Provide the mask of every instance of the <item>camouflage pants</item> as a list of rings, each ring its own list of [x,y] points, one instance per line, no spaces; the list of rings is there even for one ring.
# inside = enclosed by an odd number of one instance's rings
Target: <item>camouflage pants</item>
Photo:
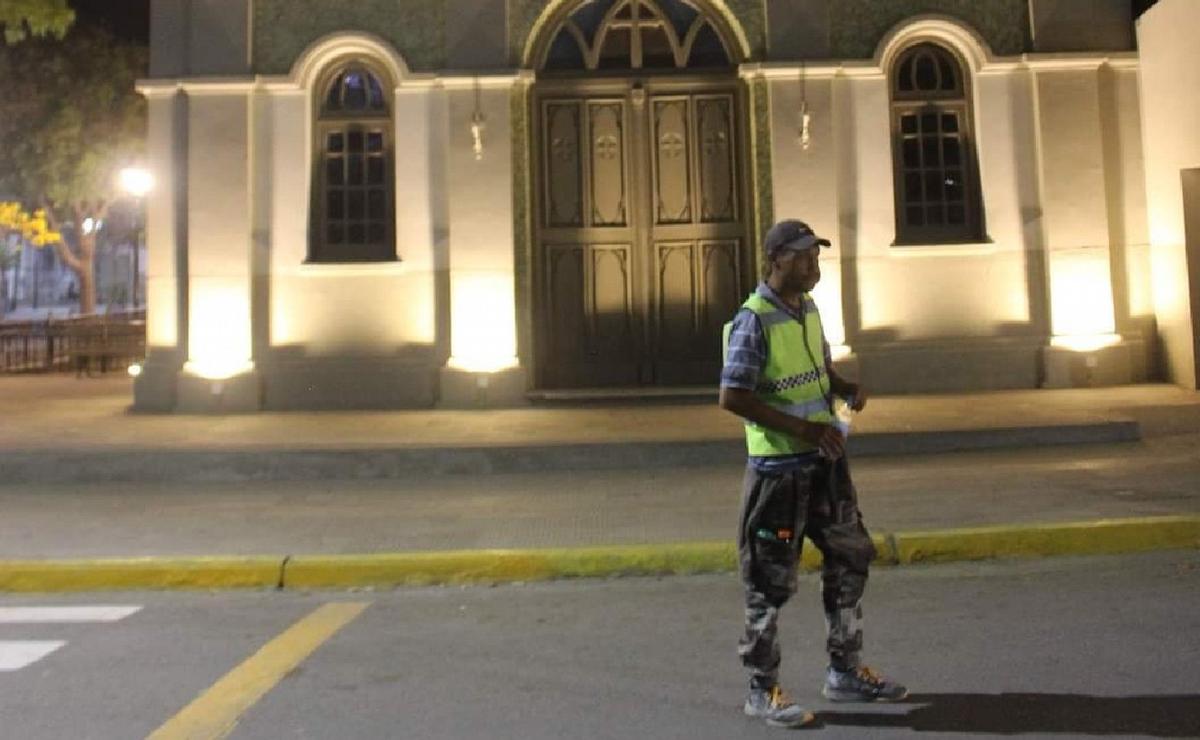
[[[861,601],[868,574],[868,567],[876,551],[863,524],[847,462],[844,457],[832,463],[823,459],[793,471],[776,474],[762,474],[748,467],[741,508],[738,544],[741,576],[745,590],[745,633],[739,643],[739,654],[755,686],[768,687],[776,683],[780,661],[777,630],[778,612],[796,590],[801,541],[805,536],[823,553],[822,593],[827,629],[826,646],[833,666],[843,671],[857,666],[862,645],[862,620]]]

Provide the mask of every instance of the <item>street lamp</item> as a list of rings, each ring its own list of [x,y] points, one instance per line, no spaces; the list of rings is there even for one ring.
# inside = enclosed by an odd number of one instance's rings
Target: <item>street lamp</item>
[[[125,192],[137,198],[143,198],[154,186],[154,178],[150,172],[140,167],[126,167],[119,172],[119,184]]]
[[[133,248],[132,271],[132,286],[131,290],[132,306],[136,311],[138,303],[139,261],[142,237],[142,227],[141,210],[143,203],[143,198],[154,188],[154,179],[152,174],[144,168],[131,166],[121,169],[118,175],[118,182],[121,189],[137,200],[137,208],[135,214],[136,239]]]

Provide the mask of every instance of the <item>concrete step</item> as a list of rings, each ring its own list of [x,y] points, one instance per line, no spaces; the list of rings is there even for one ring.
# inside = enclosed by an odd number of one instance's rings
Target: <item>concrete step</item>
[[[224,449],[211,447],[172,448],[46,449],[0,452],[0,485],[31,483],[141,482],[233,482],[242,481],[380,479],[438,475],[684,467],[717,464],[740,465],[745,456],[744,441],[734,438],[705,440],[442,446],[407,445],[343,448],[330,445],[288,448]],[[1139,441],[1142,435],[1138,422],[1130,420],[1099,420],[1088,423],[938,431],[868,432],[850,436],[849,448],[851,456],[928,455],[958,451]]]

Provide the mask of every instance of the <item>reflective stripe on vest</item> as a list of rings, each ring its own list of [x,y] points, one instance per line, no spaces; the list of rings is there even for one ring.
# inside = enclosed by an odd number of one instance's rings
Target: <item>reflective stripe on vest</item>
[[[829,402],[829,383],[824,361],[823,334],[819,315],[812,297],[805,295],[805,317],[802,323],[755,292],[742,306],[758,315],[768,350],[766,364],[754,393],[764,402],[784,413],[811,421],[829,423],[832,419]],[[745,425],[748,454],[755,457],[790,455],[813,452],[816,447],[799,439],[747,421]],[[726,349],[731,325],[727,323],[725,334]]]

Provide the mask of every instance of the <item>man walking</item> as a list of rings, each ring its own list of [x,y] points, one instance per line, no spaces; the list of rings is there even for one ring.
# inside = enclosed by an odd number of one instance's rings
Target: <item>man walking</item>
[[[741,507],[738,549],[746,602],[745,629],[738,651],[751,677],[744,712],[777,726],[796,727],[812,722],[813,716],[790,699],[778,685],[780,650],[777,639],[778,612],[796,590],[801,540],[806,536],[823,552],[822,587],[829,659],[822,695],[833,701],[899,701],[907,696],[907,688],[884,678],[861,663],[861,599],[875,549],[862,521],[844,453],[845,436],[833,424],[832,396],[841,396],[857,411],[866,406],[866,391],[835,373],[817,309],[810,292],[820,279],[819,251],[830,242],[817,236],[806,223],[788,219],[774,225],[765,236],[763,280],[725,329],[726,352],[720,391],[720,406],[744,419],[749,458]]]

